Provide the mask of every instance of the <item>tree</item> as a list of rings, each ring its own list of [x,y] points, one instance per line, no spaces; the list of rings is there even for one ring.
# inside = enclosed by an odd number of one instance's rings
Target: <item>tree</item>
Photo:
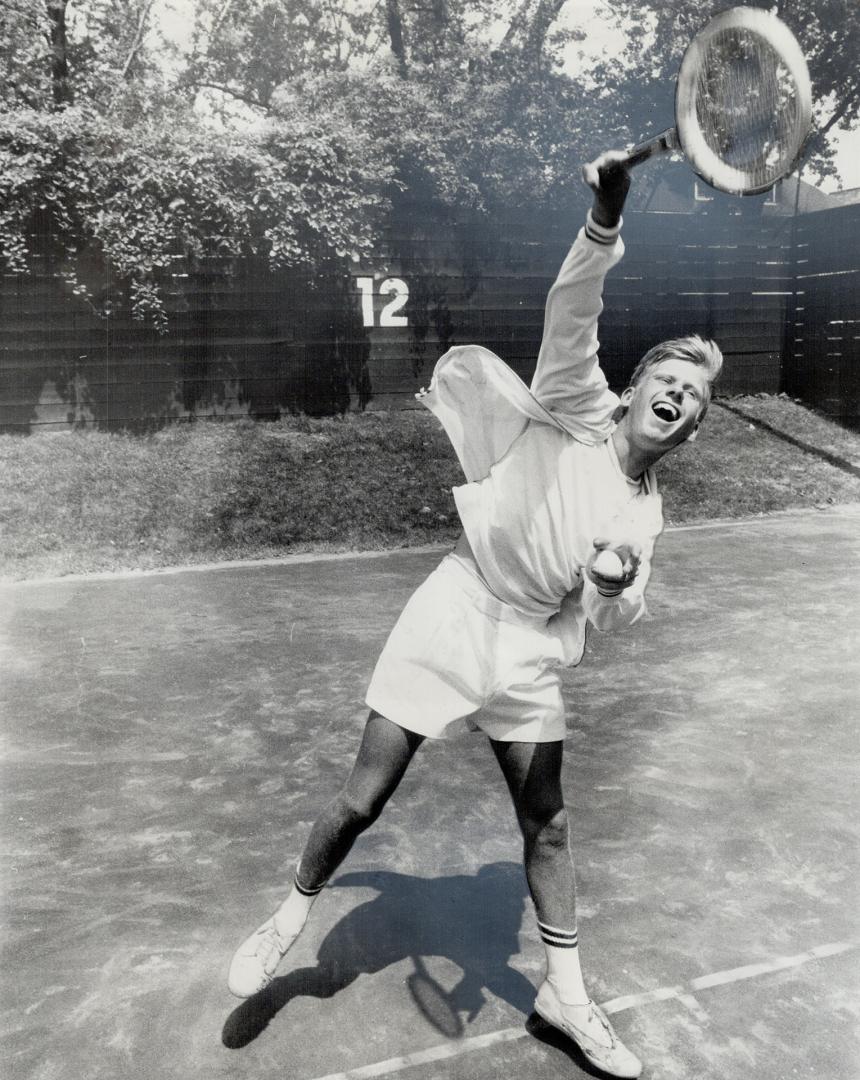
[[[317,109],[271,119],[259,127],[215,124],[192,108],[193,99],[172,92],[146,50],[145,29],[152,0],[94,0],[79,9],[75,25],[65,25],[66,3],[47,0],[42,9],[16,10],[4,40],[9,56],[35,27],[40,33],[7,88],[7,108],[0,117],[0,251],[9,269],[25,273],[36,253],[47,254],[68,287],[102,311],[126,297],[135,315],[165,329],[164,290],[179,259],[198,261],[208,253],[265,255],[274,266],[318,266],[328,260],[355,259],[368,249],[393,176],[388,158],[376,152],[365,131],[345,125],[334,111]],[[101,264],[109,271],[99,279],[92,270]]]
[[[614,0],[613,15],[619,25],[627,28],[628,46],[615,71],[607,70],[605,84],[611,92],[613,107],[621,111],[639,137],[671,123],[673,82],[686,44],[709,19],[727,6],[720,0]],[[860,52],[860,7],[855,0],[748,0],[749,5],[775,11],[797,37],[809,66],[813,89],[814,127],[804,158],[820,176],[835,175],[832,147],[827,138],[833,130],[848,130],[856,126],[860,117],[860,68],[855,60]]]
[[[283,122],[256,133],[225,132],[217,139],[183,109],[125,128],[85,107],[70,107],[57,114],[21,110],[0,119],[0,243],[10,268],[23,273],[37,250],[49,254],[72,289],[96,303],[117,298],[89,280],[86,271],[101,255],[114,275],[126,281],[133,312],[165,327],[161,287],[181,259],[200,262],[207,254],[262,254],[275,266],[308,266],[328,258],[347,259],[368,250],[374,235],[375,212],[383,205],[383,190],[392,177],[387,163],[376,159],[363,133],[344,130],[324,115],[311,120]]]
[[[0,241],[7,266],[23,272],[36,249],[49,251],[68,286],[99,308],[122,297],[92,278],[91,268],[104,259],[112,281],[124,279],[133,313],[164,328],[163,288],[178,258],[199,259],[213,242],[226,254],[263,253],[276,265],[319,266],[327,260],[348,260],[369,250],[380,216],[397,192],[409,189],[449,204],[492,205],[549,191],[571,139],[559,140],[550,121],[559,108],[581,106],[572,83],[558,75],[545,0],[528,20],[520,8],[518,28],[491,56],[484,27],[505,12],[504,0],[432,0],[429,6],[408,0],[344,5],[288,0],[198,0],[188,53],[171,59],[151,31],[152,0],[13,0],[12,18],[1,28],[4,55],[22,56],[4,90],[6,110],[0,120]]]
[[[0,92],[0,253],[8,266],[23,272],[37,246],[50,251],[61,278],[96,306],[122,298],[90,269],[105,259],[137,316],[165,327],[164,290],[178,259],[200,260],[208,250],[265,255],[275,265],[316,266],[353,259],[370,250],[384,214],[401,192],[493,214],[518,204],[547,207],[566,203],[580,188],[578,163],[606,144],[619,145],[670,124],[673,82],[683,46],[723,0],[615,0],[612,9],[626,33],[626,49],[587,72],[571,71],[564,50],[579,36],[564,24],[562,0],[188,0],[192,30],[187,47],[171,46],[158,36],[152,0],[7,0],[0,30],[0,54],[8,73]],[[817,102],[818,136],[811,153],[818,171],[830,170],[827,132],[856,123],[860,104],[860,75],[853,60],[860,47],[860,10],[854,0],[780,0],[781,14],[798,34],[810,60]]]
[[[179,86],[208,97],[210,107],[230,111],[239,103],[255,115],[299,115],[324,103],[348,124],[366,131],[394,162],[400,183],[435,196],[479,204],[539,197],[571,174],[571,161],[580,158],[584,135],[595,109],[580,85],[560,70],[563,48],[576,34],[553,26],[563,0],[528,0],[516,6],[504,0],[389,0],[383,3],[309,5],[292,0],[200,0],[193,47]]]
[[[30,0],[8,0],[0,18],[0,63],[4,76],[0,83],[0,107],[4,111],[18,107],[33,108],[47,107],[51,96],[50,37],[47,11],[41,3],[34,3]]]

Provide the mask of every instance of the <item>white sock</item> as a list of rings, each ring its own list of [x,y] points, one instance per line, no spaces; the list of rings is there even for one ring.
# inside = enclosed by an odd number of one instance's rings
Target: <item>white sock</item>
[[[559,999],[563,1004],[585,1006],[589,1001],[589,996],[584,984],[580,963],[577,930],[567,930],[551,926],[538,920],[538,926],[547,956],[547,977],[557,992]]]
[[[310,889],[301,884],[297,870],[292,890],[275,915],[275,922],[279,935],[286,940],[292,941],[300,932],[305,924],[313,904],[317,897],[324,888],[326,883]]]

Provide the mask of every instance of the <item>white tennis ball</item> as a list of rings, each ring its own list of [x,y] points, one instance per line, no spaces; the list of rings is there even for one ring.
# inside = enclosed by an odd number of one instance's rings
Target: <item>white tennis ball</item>
[[[603,577],[611,579],[618,579],[622,578],[624,574],[623,563],[614,550],[604,549],[599,552],[593,564],[592,568],[595,573]]]

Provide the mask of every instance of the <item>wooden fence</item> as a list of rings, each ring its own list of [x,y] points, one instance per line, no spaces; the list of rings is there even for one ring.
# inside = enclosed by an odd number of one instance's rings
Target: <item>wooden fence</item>
[[[105,318],[65,291],[54,267],[39,259],[30,275],[5,277],[0,288],[0,431],[27,431],[42,427],[86,425],[123,429],[147,429],[178,420],[208,417],[277,418],[283,411],[333,413],[367,401],[365,362],[369,349],[348,279],[332,274],[316,282],[286,273],[271,274],[264,264],[252,261],[234,263],[212,257],[192,276],[178,275],[168,300],[170,332],[164,336],[121,313]]]
[[[269,418],[291,410],[320,414],[354,408],[408,407],[441,352],[454,343],[480,342],[503,356],[524,378],[529,378],[539,345],[546,292],[582,218],[582,208],[547,218],[525,213],[494,221],[403,203],[369,264],[311,279],[285,273],[271,274],[261,263],[209,260],[192,276],[177,275],[169,300],[170,333],[163,337],[118,313],[105,320],[61,285],[54,266],[38,261],[31,276],[6,276],[0,284],[0,430],[19,431],[85,425],[133,429],[204,416]],[[620,389],[642,352],[659,340],[695,331],[718,340],[727,358],[721,393],[787,390],[835,414],[857,415],[857,207],[801,215],[798,221],[757,199],[689,200],[681,209],[629,211],[624,228],[628,254],[607,280],[600,334],[602,362],[612,384]]]
[[[693,332],[717,339],[727,356],[721,393],[779,392],[786,319],[794,288],[790,219],[755,201],[716,199],[700,205],[691,199],[687,210],[628,212],[624,232],[627,254],[606,280],[604,313],[600,322],[601,361],[611,384],[621,389],[640,356],[660,340]],[[403,310],[409,315],[411,334],[377,324],[370,330],[371,346],[368,364],[375,404],[384,406],[404,400],[429,374],[434,358],[451,344],[476,341],[498,353],[526,379],[530,377],[540,340],[545,295],[581,221],[581,212],[542,220],[520,216],[489,227],[478,220],[439,222],[419,229],[422,213],[413,211],[388,239],[387,265],[376,277],[375,311],[380,312],[385,300],[378,287],[393,278],[410,287],[410,298]]]
[[[785,390],[854,429],[860,430],[860,203],[798,217],[796,224],[796,294],[791,307],[785,343]]]

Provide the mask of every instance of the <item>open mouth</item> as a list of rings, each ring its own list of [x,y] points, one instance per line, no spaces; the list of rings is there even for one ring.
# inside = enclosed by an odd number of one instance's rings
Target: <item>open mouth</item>
[[[680,418],[680,410],[674,405],[666,401],[657,401],[652,406],[652,410],[657,417],[663,421],[669,423],[673,423]]]

